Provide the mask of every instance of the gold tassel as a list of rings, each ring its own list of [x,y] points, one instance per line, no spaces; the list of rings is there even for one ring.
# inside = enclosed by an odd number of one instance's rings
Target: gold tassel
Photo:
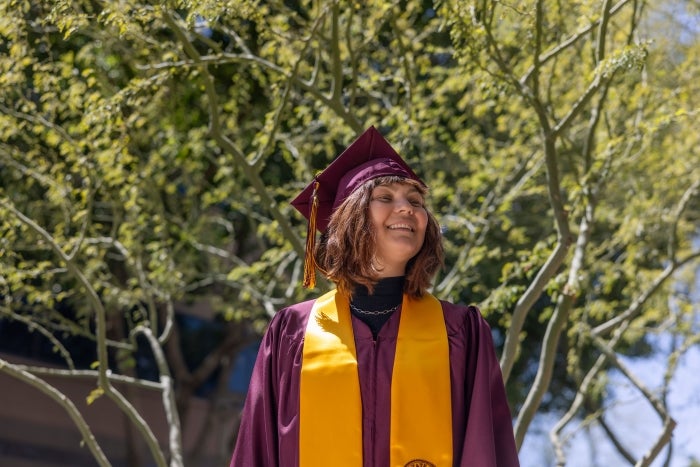
[[[314,253],[316,234],[316,221],[318,205],[319,201],[318,202],[317,190],[319,185],[319,181],[314,181],[314,186],[312,194],[306,242],[305,256],[304,261],[304,266],[303,287],[308,288],[314,288],[316,284],[316,267]]]

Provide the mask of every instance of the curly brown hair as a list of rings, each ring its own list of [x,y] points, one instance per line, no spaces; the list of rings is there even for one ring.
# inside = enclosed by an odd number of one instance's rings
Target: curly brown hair
[[[317,266],[329,280],[333,281],[341,292],[351,295],[356,285],[365,285],[371,294],[380,277],[373,266],[375,233],[368,215],[368,210],[373,189],[378,186],[396,183],[409,184],[416,187],[424,197],[427,193],[427,188],[414,180],[393,176],[383,176],[368,181],[355,190],[333,213],[327,229],[316,246],[315,253],[315,261]],[[430,211],[427,209],[428,219],[424,242],[420,250],[407,264],[403,292],[413,297],[421,297],[430,285],[433,277],[443,264],[444,254],[439,224]]]

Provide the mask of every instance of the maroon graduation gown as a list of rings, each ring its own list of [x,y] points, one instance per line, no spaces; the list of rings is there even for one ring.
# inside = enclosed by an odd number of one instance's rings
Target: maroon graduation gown
[[[510,411],[506,398],[502,376],[494,348],[490,328],[476,307],[459,306],[442,301],[449,343],[451,385],[454,467],[519,467]],[[274,316],[262,341],[250,383],[238,436],[230,467],[298,467],[299,403],[299,387],[303,339],[309,314],[314,300],[284,308]],[[399,308],[382,328],[375,342],[368,326],[353,315],[352,320],[356,346],[363,415],[363,467],[389,467],[390,409],[391,379],[400,315]]]

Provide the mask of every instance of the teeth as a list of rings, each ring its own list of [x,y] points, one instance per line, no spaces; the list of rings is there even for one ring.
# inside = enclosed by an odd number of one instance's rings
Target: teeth
[[[396,229],[406,229],[412,231],[413,231],[413,228],[410,226],[406,224],[396,224],[388,226],[388,228],[393,230]]]

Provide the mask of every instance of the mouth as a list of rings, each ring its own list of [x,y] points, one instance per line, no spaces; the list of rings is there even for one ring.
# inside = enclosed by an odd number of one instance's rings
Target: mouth
[[[387,226],[387,229],[392,230],[402,230],[406,231],[413,232],[416,230],[408,224],[402,223],[397,223],[399,224],[394,224]]]

